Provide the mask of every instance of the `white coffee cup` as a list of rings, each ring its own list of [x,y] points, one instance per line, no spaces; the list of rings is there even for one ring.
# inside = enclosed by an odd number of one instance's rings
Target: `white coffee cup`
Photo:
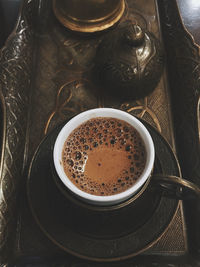
[[[55,168],[58,175],[61,180],[66,187],[81,200],[94,205],[106,206],[110,205],[114,205],[122,202],[126,200],[137,193],[143,186],[147,181],[150,176],[153,169],[155,157],[155,151],[153,142],[151,136],[146,128],[138,119],[126,112],[120,110],[109,108],[99,108],[95,109],[92,109],[81,113],[73,118],[68,122],[64,126],[59,133],[54,146],[53,156]],[[81,190],[73,184],[67,176],[64,170],[62,162],[62,153],[64,144],[69,135],[78,127],[83,123],[89,120],[98,117],[105,117],[114,118],[125,121],[131,125],[137,130],[141,137],[144,143],[146,151],[146,163],[143,171],[141,175],[133,185],[125,191],[120,193],[108,196],[99,196],[90,194],[85,192]]]

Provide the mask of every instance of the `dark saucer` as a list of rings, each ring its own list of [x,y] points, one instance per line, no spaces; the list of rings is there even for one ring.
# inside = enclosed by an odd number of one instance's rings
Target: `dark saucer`
[[[147,188],[141,196],[120,209],[104,210],[87,209],[87,207],[83,207],[76,201],[71,200],[75,198],[62,186],[56,175],[52,175],[52,152],[55,140],[63,124],[52,131],[43,141],[38,148],[34,156],[30,167],[28,181],[28,196],[30,205],[35,219],[43,232],[57,245],[64,250],[79,257],[97,261],[110,261],[125,259],[140,253],[155,243],[166,230],[174,216],[178,206],[178,200],[166,198],[155,188],[149,184]],[[145,123],[154,141],[156,152],[156,160],[154,173],[158,173],[180,176],[179,167],[176,159],[170,147],[163,137],[151,126]]]

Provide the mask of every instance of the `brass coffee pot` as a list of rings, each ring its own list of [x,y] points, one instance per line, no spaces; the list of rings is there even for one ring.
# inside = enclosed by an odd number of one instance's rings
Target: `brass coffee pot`
[[[122,16],[125,8],[125,4],[124,0],[53,0],[53,6],[54,12],[57,18],[63,25],[71,30],[81,32],[86,32],[90,33],[104,30],[114,25]]]

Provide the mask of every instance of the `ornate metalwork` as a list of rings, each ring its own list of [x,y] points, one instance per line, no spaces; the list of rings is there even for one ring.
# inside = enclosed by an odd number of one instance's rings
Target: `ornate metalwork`
[[[32,55],[34,48],[33,30],[31,28],[27,28],[27,24],[31,22],[34,14],[33,3],[35,1],[28,1],[24,5],[21,15],[21,18],[16,28],[15,32],[8,40],[5,48],[2,49],[0,56],[0,63],[1,67],[0,76],[0,83],[3,119],[3,127],[2,149],[0,171],[0,248],[0,264],[3,266],[11,256],[15,235],[15,231],[17,215],[16,211],[17,203],[17,197],[19,193],[19,188],[23,173],[25,162],[26,138],[26,134],[28,123],[28,111],[31,82],[30,78],[32,69]],[[27,10],[24,14],[23,10]]]
[[[26,157],[30,159],[44,135],[52,130],[56,125],[83,110],[99,106],[106,106],[120,108],[143,118],[158,129],[174,148],[171,117],[166,73],[164,72],[160,82],[153,93],[146,98],[139,101],[127,101],[115,100],[101,94],[101,89],[91,83],[91,70],[93,66],[96,49],[103,36],[102,34],[84,37],[73,34],[60,25],[54,17],[51,8],[51,1],[39,0],[25,0],[18,26],[1,53],[0,65],[1,95],[1,105],[4,112],[4,128],[0,179],[1,183],[0,188],[3,193],[0,196],[0,213],[1,223],[0,227],[1,261],[2,266],[6,262],[12,251],[13,242],[11,238],[15,230],[16,210],[15,205],[17,193],[21,191],[21,179],[24,167],[28,167]],[[187,246],[183,214],[181,205],[167,232],[154,247],[147,251],[145,255],[131,261],[130,265],[144,266],[150,260],[154,266],[164,266],[163,261],[159,255],[181,255],[186,252]],[[175,47],[169,43],[177,39],[184,39],[183,44],[175,43],[187,50],[182,58],[177,47],[176,52],[180,61],[178,67],[182,64],[186,64],[179,77],[186,82],[188,89],[191,84],[187,77],[190,72],[190,79],[195,81],[192,85],[193,89],[198,83],[199,77],[198,73],[199,67],[196,55],[198,48],[194,48],[191,37],[185,37],[186,32],[183,28],[175,38],[174,32],[181,26],[176,22],[177,10],[174,6],[175,1],[167,1],[163,0],[160,5],[164,7],[168,18],[163,33],[170,31],[173,37],[167,37],[167,43],[172,51]],[[19,210],[20,214],[17,231],[17,245],[14,249],[16,254],[19,258],[33,253],[37,255],[46,254],[56,255],[58,251],[48,240],[44,239],[32,220],[25,201]],[[156,0],[127,0],[127,7],[121,21],[128,20],[138,23],[143,29],[153,32],[156,37],[160,38],[159,22],[156,13]],[[46,261],[48,266],[70,266],[81,265],[85,264],[67,254],[58,260],[54,258],[50,263],[41,257],[40,261]],[[189,96],[190,102],[186,101],[187,97],[181,100],[189,103],[186,116],[188,121],[193,112],[199,116],[199,109],[191,107],[195,102]],[[33,56],[35,56],[37,66],[36,71],[32,74]],[[188,260],[188,266],[195,266],[196,262]],[[180,260],[181,264],[174,264],[174,266],[184,266],[185,262]],[[190,62],[193,73],[186,67]],[[33,12],[40,10],[33,19]],[[85,263],[86,266],[93,266],[93,263]],[[150,257],[156,254],[156,261]],[[36,47],[38,53],[32,53]],[[178,237],[174,242],[174,234]],[[175,26],[170,22],[175,20]],[[160,17],[164,21],[164,15]],[[36,28],[32,32],[34,24]],[[172,56],[170,60],[177,57]]]
[[[162,1],[163,3],[165,15],[165,20],[163,25],[164,29],[164,35],[169,39],[166,46],[168,53],[168,61],[174,63],[170,72],[170,81],[172,86],[171,90],[172,94],[173,111],[176,142],[183,173],[192,180],[198,184],[200,181],[200,153],[199,122],[198,123],[199,114],[200,82],[200,62],[199,47],[195,45],[192,36],[188,33],[186,31],[179,16],[171,15],[171,11],[178,8],[174,0],[169,3],[166,1]],[[184,144],[184,150],[183,148],[182,144]]]
[[[192,37],[186,30],[179,15],[178,8],[176,1],[161,0],[160,3],[161,16],[163,17],[163,34],[166,41],[166,48],[168,56],[169,70],[169,77],[172,100],[172,107],[174,122],[174,126],[177,150],[183,175],[198,185],[200,185],[200,129],[199,116],[200,112],[199,108],[200,94],[200,62],[199,47],[194,43],[194,39]],[[188,220],[190,232],[190,239],[191,244],[200,255],[200,233],[199,229],[200,219],[200,206],[199,202],[194,203],[192,202],[188,207]]]
[[[132,101],[125,102],[120,99],[115,100],[101,94],[101,88],[91,82],[91,71],[93,67],[96,48],[104,35],[91,36],[86,38],[72,34],[49,18],[46,28],[47,33],[43,34],[39,41],[37,77],[36,82],[37,90],[33,96],[32,111],[34,115],[30,137],[31,146],[29,152],[31,156],[44,134],[49,133],[56,125],[83,110],[99,106],[105,106],[119,108],[126,110],[130,110],[131,114],[140,115],[146,120],[159,129],[173,146],[173,139],[169,107],[166,103],[168,103],[168,96],[165,72],[163,75],[159,84],[154,92],[147,98],[136,102]],[[130,20],[153,32],[160,39],[158,21],[154,15],[156,11],[153,0],[149,5],[146,10],[151,6],[152,15],[142,16],[139,7],[145,6],[146,1],[140,2],[127,1],[127,9],[122,20]],[[183,227],[180,223],[177,228],[179,233],[179,250],[182,254],[185,249],[185,241],[183,233]],[[22,251],[28,249],[24,246],[25,230],[21,229],[21,239]],[[164,238],[168,243],[170,236],[165,236]],[[176,222],[180,222],[183,220],[180,218]],[[141,114],[141,106],[144,110]],[[156,251],[160,251],[158,245]],[[38,124],[34,123],[37,119]]]
[[[125,106],[124,104],[120,107],[130,113],[138,112],[136,116],[142,119],[145,117],[145,114],[148,114],[149,117],[152,118],[153,121],[155,126],[161,134],[161,130],[162,132],[161,126],[159,120],[156,114],[150,107],[148,104],[148,97],[145,97],[144,99],[136,101],[136,105],[135,105],[132,107],[131,108],[128,104],[127,108],[125,103]]]
[[[113,97],[117,96],[123,99],[140,99],[150,94],[156,87],[161,77],[164,66],[164,53],[161,47],[160,41],[151,33],[147,30],[143,30],[140,26],[129,21],[125,21],[119,25],[116,29],[106,35],[104,39],[101,42],[97,50],[95,61],[95,75],[98,83],[102,85],[102,89],[104,89],[105,94],[109,94]]]

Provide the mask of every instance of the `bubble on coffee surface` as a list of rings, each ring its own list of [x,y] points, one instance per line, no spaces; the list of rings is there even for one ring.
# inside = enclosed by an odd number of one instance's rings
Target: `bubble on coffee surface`
[[[68,178],[81,190],[90,194],[104,196],[112,195],[120,193],[130,188],[137,180],[141,175],[144,169],[146,161],[146,152],[144,144],[139,134],[134,127],[124,121],[112,118],[99,117],[88,121],[76,128],[69,136],[65,142],[63,149],[62,156],[63,167]]]

